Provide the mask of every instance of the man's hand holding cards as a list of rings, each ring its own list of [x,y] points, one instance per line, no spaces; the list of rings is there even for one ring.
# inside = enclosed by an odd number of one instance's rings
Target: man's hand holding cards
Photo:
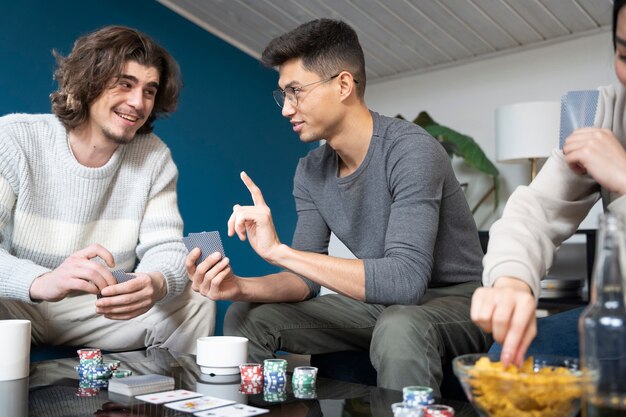
[[[230,299],[237,296],[240,290],[237,282],[237,278],[232,272],[230,265],[230,260],[225,255],[219,232],[213,231],[214,232],[191,233],[184,238],[184,242],[189,252],[186,262],[186,267],[189,278],[192,283],[191,289],[213,300]]]
[[[222,259],[225,255],[220,235],[218,231],[210,231],[212,232],[190,233],[187,236],[183,238],[184,243],[189,252],[196,248],[200,249],[201,253],[200,257],[196,260],[196,266],[197,266],[213,253],[220,252]]]
[[[132,274],[126,272],[122,270],[114,270],[116,271],[111,271],[112,275],[113,275],[117,282],[117,284],[123,283],[135,278],[136,276]],[[98,299],[104,296],[100,293],[98,293],[97,296]]]
[[[123,271],[113,271],[112,274],[116,280],[116,284],[107,286],[100,291],[100,296],[96,302],[96,313],[104,315],[107,318],[115,320],[127,320],[138,316],[151,309],[153,305],[167,295],[167,287],[164,275],[160,272],[143,272],[127,273]]]

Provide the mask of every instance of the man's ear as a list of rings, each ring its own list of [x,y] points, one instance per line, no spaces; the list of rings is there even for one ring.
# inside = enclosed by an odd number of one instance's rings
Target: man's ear
[[[356,93],[355,90],[355,83],[353,77],[351,73],[347,71],[342,71],[338,76],[340,91],[341,99],[343,100],[347,98]]]

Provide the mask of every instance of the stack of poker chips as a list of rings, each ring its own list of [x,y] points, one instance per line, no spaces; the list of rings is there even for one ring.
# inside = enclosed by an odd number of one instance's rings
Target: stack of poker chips
[[[285,385],[283,384],[282,386],[278,385],[264,385],[263,396],[264,400],[271,403],[282,402],[287,399],[287,394]]]
[[[413,407],[409,406],[403,402],[399,402],[391,405],[392,412],[394,417],[423,417],[422,408]]]
[[[453,408],[449,406],[437,404],[430,405],[424,406],[423,411],[423,417],[454,417],[455,412]]]
[[[263,388],[263,374],[262,365],[257,363],[247,363],[239,366],[240,371],[241,375],[241,379],[240,392],[244,394],[258,394],[262,392]]]
[[[408,386],[403,388],[403,402],[392,404],[392,411],[395,417],[424,417],[424,407],[425,407],[434,403],[433,388],[422,386]]]
[[[242,380],[240,385],[239,392],[243,394],[250,395],[260,394],[263,390],[263,386],[262,382],[246,381]]]
[[[103,364],[103,357],[100,349],[81,349],[77,351],[79,358],[79,365],[74,368],[79,376],[79,386],[76,392],[76,396],[97,396],[101,389],[108,386],[108,380],[111,376],[111,370]]]
[[[429,405],[434,403],[433,391],[432,388],[424,386],[408,386],[403,388],[403,400],[406,405],[410,407],[422,408],[424,406]]]
[[[286,383],[287,378],[286,374],[287,370],[287,361],[283,359],[265,359],[263,366],[264,396],[264,400],[270,402],[281,402],[287,400]]]
[[[103,361],[102,350],[95,348],[78,349],[79,363],[75,368],[79,378],[79,386],[76,392],[76,396],[96,396],[102,388],[107,388],[110,377],[116,377],[118,378],[128,376],[133,373],[129,370],[118,369],[121,361]]]
[[[316,367],[306,366],[301,366],[294,369],[292,380],[293,393],[296,398],[305,399],[311,399],[316,398],[316,391],[315,387],[316,377],[318,369]]]

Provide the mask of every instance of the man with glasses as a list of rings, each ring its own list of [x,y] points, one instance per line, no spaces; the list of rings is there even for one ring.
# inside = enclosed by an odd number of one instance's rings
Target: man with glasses
[[[279,69],[278,89],[273,96],[302,142],[327,141],[311,152],[299,162],[293,183],[298,220],[291,247],[280,242],[261,191],[244,172],[241,177],[252,196],[253,206],[235,205],[228,223],[228,233],[248,240],[257,254],[284,271],[263,277],[241,278],[234,274],[227,258],[214,254],[196,267],[199,250],[192,251],[186,260],[193,289],[210,298],[235,300],[225,319],[225,333],[249,338],[249,358],[256,362],[273,356],[277,350],[306,354],[346,351],[369,350],[372,363],[378,372],[378,386],[399,389],[408,385],[430,385],[438,396],[443,363],[462,353],[486,351],[491,340],[469,319],[470,297],[480,283],[482,254],[474,221],[443,146],[416,125],[369,111],[364,101],[366,81],[364,56],[355,31],[343,22],[325,19],[309,22],[271,41],[263,53],[263,63]],[[358,257],[343,259],[327,255],[331,231]],[[338,293],[316,297],[322,286]]]

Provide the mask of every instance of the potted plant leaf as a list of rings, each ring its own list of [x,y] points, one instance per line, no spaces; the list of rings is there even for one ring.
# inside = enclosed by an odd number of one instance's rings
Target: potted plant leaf
[[[467,165],[476,169],[492,178],[492,186],[483,195],[471,211],[473,215],[477,210],[487,199],[494,192],[494,210],[498,207],[499,201],[499,171],[492,162],[488,159],[483,151],[477,143],[470,137],[445,126],[441,125],[434,121],[427,112],[422,111],[412,122],[420,126],[440,142],[450,157],[456,156],[462,158]],[[397,118],[404,119],[401,115],[396,115]]]

